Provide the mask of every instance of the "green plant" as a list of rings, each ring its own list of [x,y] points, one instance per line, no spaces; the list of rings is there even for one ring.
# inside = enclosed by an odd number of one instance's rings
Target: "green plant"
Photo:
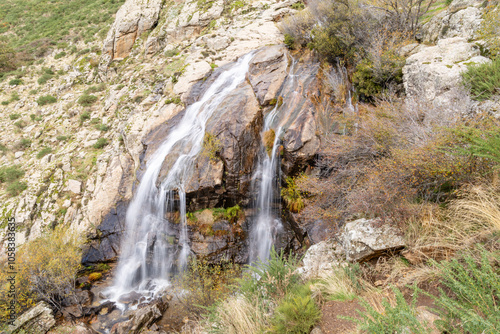
[[[360,330],[369,333],[377,334],[398,333],[405,332],[417,334],[423,333],[428,333],[428,329],[418,321],[416,310],[416,305],[418,294],[416,289],[410,304],[407,303],[401,291],[395,287],[391,287],[395,297],[394,303],[384,298],[381,303],[383,309],[379,310],[376,308],[365,299],[361,298],[358,302],[366,309],[363,311],[357,310],[360,318],[346,317],[342,318],[355,322]]]
[[[185,308],[192,313],[199,315],[206,313],[207,309],[215,303],[228,297],[234,290],[234,284],[241,271],[239,266],[227,261],[223,261],[218,264],[211,265],[205,260],[198,260],[194,257],[190,259],[187,270],[176,279],[180,287],[181,286],[183,290],[188,291],[185,298],[182,298],[182,302]]]
[[[17,196],[26,189],[27,189],[27,184],[24,182],[19,181],[15,181],[13,182],[7,186],[6,190],[11,197],[13,197]]]
[[[41,159],[42,158],[48,154],[52,153],[52,149],[49,147],[45,147],[36,155],[37,159]]]
[[[94,273],[89,274],[88,278],[90,282],[94,282],[100,280],[102,277],[102,273],[98,272],[94,272]]]
[[[467,70],[462,73],[463,83],[470,90],[472,98],[480,101],[490,99],[492,96],[500,94],[500,56],[491,62],[480,64],[472,64],[467,66]]]
[[[485,12],[482,17],[480,28],[477,33],[480,40],[486,41],[486,45],[489,53],[492,57],[497,57],[500,51],[500,41],[498,37],[500,32],[500,11],[498,10],[498,6],[495,6],[496,3],[492,2],[491,5],[486,8]]]
[[[265,260],[260,259],[255,263],[247,268],[248,270],[240,281],[240,292],[250,300],[254,299],[265,300],[279,300],[286,296],[288,292],[297,286],[300,282],[300,278],[296,270],[299,262],[299,258],[290,254],[287,258],[283,252],[278,252],[272,247],[269,259]]]
[[[179,54],[179,50],[177,49],[173,49],[165,51],[165,57],[171,57],[175,56]]]
[[[45,73],[37,80],[38,84],[43,85],[48,81],[53,78],[53,75],[52,75]]]
[[[299,189],[296,185],[294,179],[290,177],[286,177],[286,182],[287,186],[281,189],[281,195],[285,201],[289,210],[293,212],[300,212],[305,206]]]
[[[448,293],[440,288],[440,295],[435,299],[437,310],[441,320],[436,321],[439,328],[448,333],[497,333],[500,329],[500,273],[498,268],[491,265],[489,258],[498,258],[498,254],[490,253],[483,249],[479,263],[470,255],[463,256],[463,262],[456,259],[438,264],[434,263],[439,269],[442,282],[452,293]]]
[[[80,266],[81,255],[80,242],[77,237],[68,231],[57,227],[54,231],[49,230],[40,237],[21,246],[16,257],[16,276],[15,285],[17,301],[15,307],[18,314],[31,307],[39,300],[44,300],[57,309],[61,309],[63,300],[77,302],[75,287],[76,283],[76,274]],[[1,278],[0,293],[0,312],[2,317],[7,313],[10,300],[8,296],[10,285],[7,281],[8,273],[5,271],[0,274]]]
[[[97,149],[101,149],[109,144],[106,138],[99,138],[95,144],[94,143],[93,148]]]
[[[88,94],[100,92],[104,91],[106,89],[106,85],[104,83],[100,83],[100,84],[96,86],[92,86],[85,90],[84,93],[88,95]]]
[[[297,10],[301,10],[305,8],[305,7],[304,3],[300,2],[295,2],[297,3],[292,4],[291,8]]]
[[[32,141],[29,139],[25,138],[21,138],[21,139],[17,145],[16,146],[22,149],[25,149],[31,146]]]
[[[311,296],[311,292],[308,285],[301,285],[289,292],[279,304],[271,320],[271,324],[270,333],[283,334],[308,334],[316,323],[321,318],[321,313]]]
[[[92,95],[88,95],[84,93],[84,95],[80,96],[80,97],[77,101],[77,103],[85,107],[90,106],[95,103],[98,99],[96,96]]]
[[[66,56],[66,52],[62,51],[64,52],[61,52],[55,55],[54,58],[55,60],[56,58],[56,60],[61,58],[65,56]]]
[[[55,138],[59,141],[65,141],[69,138],[67,136],[61,135],[59,136],[58,136]]]
[[[83,112],[80,116],[80,122],[81,124],[87,120],[90,119],[91,116],[89,112],[87,111]]]
[[[215,137],[215,136],[208,132],[206,132],[203,141],[202,146],[203,144],[202,155],[203,155],[209,158],[211,162],[216,162],[221,149],[222,149],[222,145],[219,139]]]
[[[54,97],[50,95],[44,95],[46,96],[41,96],[37,99],[37,103],[41,106],[48,105],[46,104],[51,104],[57,102],[57,99]]]
[[[10,114],[9,117],[11,120],[15,120],[21,117],[21,115],[16,113],[12,114]]]
[[[179,96],[175,96],[170,98],[165,101],[166,104],[174,103],[179,105],[183,103],[182,102]]]
[[[20,120],[14,123],[14,125],[20,129],[24,128],[27,125],[25,121],[24,120]]]
[[[26,172],[16,165],[12,166],[4,166],[0,168],[0,183],[11,183],[18,180],[19,179],[24,176],[25,173]]]
[[[295,48],[295,38],[290,34],[285,34],[284,37],[284,42],[287,47],[291,50],[294,50]]]
[[[23,83],[21,79],[13,79],[9,81],[9,85],[14,86],[22,85],[22,83]]]
[[[95,128],[100,131],[105,132],[109,130],[109,127],[107,125],[103,124],[98,124],[100,125],[96,125]]]

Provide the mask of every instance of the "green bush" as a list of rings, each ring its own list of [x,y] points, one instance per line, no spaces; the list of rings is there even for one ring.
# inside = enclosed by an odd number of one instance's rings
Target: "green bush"
[[[290,292],[281,302],[276,309],[271,321],[271,325],[270,332],[278,334],[308,334],[320,318],[321,317],[321,313],[311,295],[311,291],[307,285],[301,285]]]
[[[473,157],[487,159],[491,161],[496,165],[500,164],[500,126],[495,126],[491,129],[480,129],[472,127],[464,126],[452,129],[451,131],[456,138],[463,142],[465,147],[454,147],[454,151],[460,154]]]
[[[9,85],[13,86],[17,86],[22,84],[23,83],[21,79],[13,79],[9,81]]]
[[[53,78],[53,75],[52,75],[45,73],[37,80],[38,84],[42,85],[46,83],[49,80]]]
[[[46,96],[41,96],[37,99],[37,103],[41,106],[48,105],[46,104],[51,104],[57,102],[57,99],[51,95],[44,95]]]
[[[15,120],[21,117],[21,115],[16,113],[12,114],[10,114],[9,117],[11,120]]]
[[[100,131],[105,132],[109,130],[109,127],[107,125],[103,124],[98,124],[100,125],[96,125],[95,128]]]
[[[36,155],[37,159],[41,159],[42,158],[48,154],[52,153],[52,149],[49,147],[45,147]]]
[[[105,90],[106,89],[106,85],[104,83],[100,83],[100,84],[96,86],[92,86],[85,90],[84,93],[88,95],[88,94],[100,92]]]
[[[22,120],[20,120],[14,123],[14,125],[20,129],[24,128],[27,124]]]
[[[416,334],[424,333],[428,333],[428,329],[421,324],[417,318],[416,309],[416,305],[418,294],[416,289],[410,304],[407,303],[401,291],[398,288],[392,287],[395,297],[395,304],[393,307],[387,299],[382,300],[382,305],[384,309],[381,314],[369,303],[364,299],[359,300],[360,304],[365,308],[365,311],[357,310],[360,318],[346,317],[340,317],[354,322],[358,325],[358,329],[364,332],[372,334],[405,333],[404,332]]]
[[[286,182],[287,186],[281,189],[281,195],[287,205],[287,208],[292,212],[297,213],[301,211],[305,206],[299,189],[296,185],[294,179],[290,177],[286,177]]]
[[[25,149],[31,146],[32,141],[29,139],[25,138],[21,138],[21,139],[17,145],[19,148],[24,149]]]
[[[295,48],[295,38],[290,34],[285,34],[284,37],[284,42],[287,47],[291,50],[294,50]]]
[[[14,182],[8,185],[6,189],[8,193],[11,197],[13,197],[17,196],[26,189],[27,189],[27,185],[25,182],[15,181]]]
[[[477,64],[472,64],[467,67],[467,71],[462,72],[463,83],[470,91],[473,99],[481,101],[489,99],[495,95],[500,95],[500,56],[489,63]]]
[[[84,112],[80,115],[80,123],[82,123],[87,120],[90,119],[91,116],[89,112],[86,111]]]
[[[483,250],[481,255],[481,259],[478,264],[471,255],[465,256],[462,262],[456,259],[436,265],[440,269],[442,282],[450,292],[440,289],[440,296],[436,298],[436,310],[440,316],[440,320],[435,321],[442,331],[448,333],[500,333],[500,273],[498,267],[493,267],[490,263],[489,258],[498,259],[498,253],[489,253]]]
[[[56,58],[56,60],[61,58],[65,56],[66,56],[66,52],[62,51],[64,52],[61,52],[55,55],[54,58],[55,60]]]
[[[55,138],[59,141],[65,141],[69,138],[66,136],[61,135],[59,136],[58,136]]]
[[[99,138],[95,144],[92,146],[96,149],[101,149],[109,144],[108,143],[108,142],[106,138]]]
[[[78,103],[83,106],[86,107],[86,106],[90,106],[95,103],[98,99],[96,96],[92,95],[88,95],[84,93],[84,95],[80,96],[80,97],[77,102]]]
[[[273,248],[270,253],[270,257],[266,262],[260,261],[248,267],[248,271],[240,282],[241,284],[241,293],[251,300],[256,298],[266,300],[280,300],[285,296],[300,283],[300,276],[295,272],[299,262],[299,257],[290,255],[287,260],[283,252],[278,252]]]
[[[11,183],[23,177],[25,173],[26,172],[16,165],[12,166],[5,166],[0,168],[0,183]]]

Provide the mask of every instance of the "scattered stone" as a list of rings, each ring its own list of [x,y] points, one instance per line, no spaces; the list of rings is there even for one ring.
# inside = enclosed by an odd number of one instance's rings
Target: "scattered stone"
[[[17,159],[21,158],[24,154],[24,152],[22,151],[17,151],[19,152],[15,152],[14,157],[15,155],[15,159]]]
[[[82,189],[82,183],[79,181],[70,179],[69,181],[68,179],[67,190],[72,192],[75,194],[80,194]]]

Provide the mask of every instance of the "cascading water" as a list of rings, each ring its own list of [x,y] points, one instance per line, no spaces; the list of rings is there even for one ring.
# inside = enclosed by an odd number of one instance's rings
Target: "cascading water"
[[[277,103],[274,109],[265,117],[264,124],[263,137],[270,131],[274,131],[274,138],[272,150],[268,153],[265,147],[262,147],[258,166],[253,176],[254,182],[254,187],[258,192],[256,206],[258,214],[251,232],[250,245],[250,263],[254,263],[257,261],[266,262],[269,258],[272,247],[278,234],[283,228],[280,217],[281,216],[280,207],[276,207],[276,202],[280,197],[275,195],[280,188],[280,153],[277,151],[280,146],[280,136],[283,128],[275,123],[282,123],[278,116],[280,103]],[[292,59],[292,64],[288,75],[284,83],[283,87],[293,87],[296,76],[294,72],[296,60]]]
[[[117,269],[114,284],[106,293],[111,300],[119,300],[120,296],[135,291],[144,295],[153,295],[158,288],[168,286],[169,276],[177,270],[182,270],[186,265],[190,251],[186,223],[186,206],[185,187],[191,175],[194,161],[202,149],[206,123],[219,105],[235,88],[245,80],[253,53],[244,56],[220,75],[197,102],[187,107],[184,115],[180,122],[171,132],[166,139],[147,162],[146,169],[135,195],[128,208],[126,216],[126,229],[121,248],[122,252]],[[165,177],[158,186],[157,182],[164,162],[167,156],[175,161]],[[175,210],[179,212],[181,221],[176,224],[166,217]],[[180,229],[177,246],[174,242],[175,238],[174,229]]]

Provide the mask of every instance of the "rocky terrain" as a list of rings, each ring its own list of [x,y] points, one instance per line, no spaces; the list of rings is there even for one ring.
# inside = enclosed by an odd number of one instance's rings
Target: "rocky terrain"
[[[169,314],[179,300],[172,291],[147,303],[138,295],[126,296],[124,304],[134,306],[124,314],[100,292],[114,279],[108,264],[114,265],[120,256],[127,208],[151,158],[185,113],[230,65],[246,54],[253,53],[246,78],[219,106],[207,123],[202,153],[196,158],[192,175],[185,190],[188,232],[192,254],[213,266],[225,261],[242,265],[249,262],[249,240],[251,225],[258,213],[254,205],[256,197],[253,178],[260,151],[270,145],[263,137],[265,116],[274,110],[280,111],[274,122],[283,126],[279,148],[282,181],[300,174],[319,178],[336,172],[337,167],[325,166],[318,162],[332,152],[325,148],[332,141],[325,130],[325,119],[335,98],[335,90],[328,78],[331,69],[315,50],[291,48],[280,28],[281,21],[300,12],[305,5],[297,0],[200,1],[196,0],[126,0],[119,10],[104,40],[88,43],[76,41],[63,48],[54,47],[50,54],[21,69],[22,75],[18,81],[14,75],[0,82],[0,166],[16,171],[12,183],[0,173],[4,187],[0,190],[2,227],[7,228],[7,218],[15,217],[17,246],[28,244],[58,226],[64,226],[68,233],[81,236],[82,266],[87,268],[108,267],[94,282],[85,271],[78,285],[77,303],[64,301],[65,309],[56,315],[46,302],[40,302],[17,319],[11,333],[156,333],[166,333]],[[482,1],[456,0],[427,19],[413,40],[396,51],[405,61],[401,71],[405,103],[425,105],[438,110],[445,127],[446,113],[468,117],[486,112],[495,119],[500,115],[498,99],[473,100],[462,84],[462,75],[471,64],[487,64],[492,62],[478,33],[485,7]],[[387,255],[403,253],[407,262],[418,257],[401,226],[381,217],[350,215],[338,226],[286,205],[276,204],[282,212],[284,228],[276,240],[275,248],[305,255],[296,273],[304,281],[338,275],[338,269],[357,263],[369,263],[376,267]],[[345,82],[350,95],[334,113],[339,117],[330,128],[335,135],[344,135],[348,117],[361,114]],[[157,184],[161,183],[176,160],[172,154],[163,162]],[[339,333],[324,319],[311,333]],[[419,314],[432,328],[435,315],[419,304]],[[191,321],[174,317],[177,331],[183,326],[186,333]],[[381,287],[390,281],[373,275],[374,286]],[[181,228],[178,223],[171,243],[179,244]],[[324,315],[334,309],[341,304],[327,304]],[[422,123],[436,120],[420,115]],[[6,241],[9,233],[6,228],[1,237]],[[2,257],[6,254],[6,244],[2,243]],[[229,208],[238,211],[234,216],[228,213]],[[68,52],[74,45],[80,52]],[[360,124],[347,124],[355,129]],[[177,222],[180,217],[168,217]]]

